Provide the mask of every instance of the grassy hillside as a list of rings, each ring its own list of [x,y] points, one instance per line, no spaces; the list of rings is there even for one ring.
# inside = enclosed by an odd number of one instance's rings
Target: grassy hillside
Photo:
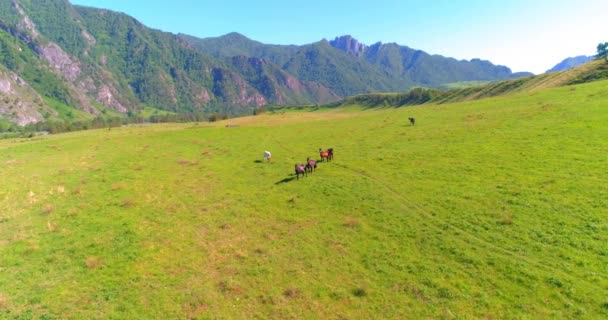
[[[608,79],[608,63],[604,60],[596,60],[570,70],[545,74],[524,78],[490,83],[473,86],[468,86],[464,83],[455,83],[450,85],[456,88],[449,90],[443,90],[423,88],[416,88],[404,93],[380,93],[356,95],[325,106],[330,108],[345,107],[356,105],[368,108],[389,107],[398,107],[431,103],[441,104],[475,100],[518,93],[533,93],[540,90],[601,80]]]
[[[216,319],[272,318],[281,319],[475,319],[596,319],[608,317],[608,233],[607,128],[608,81],[599,82],[461,103],[362,111],[352,108],[303,113],[290,112],[229,120],[235,126],[225,127],[228,123],[138,126],[72,133],[31,139],[0,141],[0,290],[0,318],[57,318],[118,319],[181,318]],[[293,165],[315,156],[317,148],[335,147],[335,161],[321,164],[314,175],[294,180]],[[261,162],[264,149],[273,152],[272,163]],[[416,127],[405,122],[408,116],[417,117]]]

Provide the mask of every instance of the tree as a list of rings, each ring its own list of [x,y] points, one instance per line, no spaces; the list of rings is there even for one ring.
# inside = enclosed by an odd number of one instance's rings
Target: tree
[[[597,49],[597,53],[596,58],[600,59],[602,58],[606,58],[604,59],[608,60],[608,42],[604,42],[606,43],[602,43],[598,44]]]

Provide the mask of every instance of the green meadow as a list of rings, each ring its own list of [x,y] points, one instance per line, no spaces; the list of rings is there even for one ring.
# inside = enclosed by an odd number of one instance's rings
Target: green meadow
[[[460,103],[365,110],[356,106],[311,112],[279,112],[212,123],[147,125],[78,132],[0,142],[0,319],[516,319],[607,319],[608,313],[608,81],[603,81]],[[331,163],[320,163],[316,173],[295,180],[292,167],[328,147],[336,149]],[[270,164],[261,160],[264,149],[273,152]],[[415,127],[406,118],[416,117]]]

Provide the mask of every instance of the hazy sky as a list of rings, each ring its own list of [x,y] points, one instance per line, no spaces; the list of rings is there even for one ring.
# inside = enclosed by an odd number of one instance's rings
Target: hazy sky
[[[608,41],[606,22],[608,18],[608,0],[588,0],[584,1],[554,0],[376,0],[369,1],[349,0],[305,0],[301,1],[267,0],[71,0],[72,3],[115,10],[129,14],[149,27],[175,33],[180,32],[200,37],[213,37],[235,31],[261,42],[275,44],[304,44],[345,34],[349,34],[366,44],[378,42],[393,42],[429,52],[462,59],[481,58],[510,67],[514,71],[527,71],[542,73],[565,58],[570,56],[594,54],[598,43]]]

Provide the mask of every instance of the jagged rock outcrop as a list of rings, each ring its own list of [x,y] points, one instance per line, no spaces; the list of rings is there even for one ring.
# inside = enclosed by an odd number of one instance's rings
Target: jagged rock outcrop
[[[241,56],[235,56],[230,59],[231,65],[246,79],[248,83],[264,96],[266,101],[273,104],[291,104],[324,103],[338,100],[340,97],[324,86],[313,82],[301,81],[294,76],[284,71],[267,59],[261,58]]]
[[[34,90],[19,76],[12,72],[0,67],[0,116],[20,125],[25,125],[38,122],[44,120],[44,114],[54,115],[58,114],[54,110],[50,109],[43,101],[42,97]]]
[[[339,49],[353,56],[357,57],[362,55],[367,48],[367,46],[361,43],[356,39],[349,35],[346,35],[338,37],[328,43],[333,47]]]

